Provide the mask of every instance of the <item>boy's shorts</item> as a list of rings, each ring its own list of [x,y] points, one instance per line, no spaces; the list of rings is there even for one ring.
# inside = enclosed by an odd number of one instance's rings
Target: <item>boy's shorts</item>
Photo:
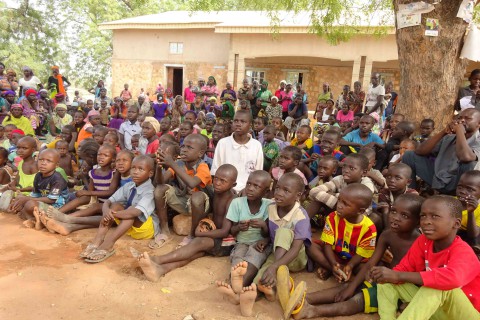
[[[232,251],[230,256],[232,265],[235,265],[243,261],[245,261],[253,265],[259,270],[263,264],[266,260],[272,251],[272,244],[270,244],[264,248],[263,252],[260,252],[254,248],[256,243],[250,244],[237,243],[234,247]]]
[[[139,240],[147,239],[151,239],[153,238],[155,233],[153,220],[151,215],[149,216],[147,220],[139,227],[135,227],[133,226],[125,233],[134,239]],[[120,221],[119,219],[115,219],[115,221],[117,225],[121,222]]]
[[[209,250],[206,251],[207,254],[217,257],[220,257],[229,256],[234,246],[232,242],[227,242],[223,241],[226,240],[221,238],[212,239],[214,240],[214,247]]]
[[[191,196],[178,196],[175,191],[176,191],[175,187],[168,185],[168,189],[165,193],[165,201],[168,206],[175,211],[181,214],[191,214]],[[200,191],[196,191],[203,195],[205,203],[205,212],[209,212],[210,207],[208,194]]]
[[[378,312],[377,288],[377,283],[371,283],[365,280],[361,287],[361,292],[363,293],[364,299],[364,313],[374,313]]]

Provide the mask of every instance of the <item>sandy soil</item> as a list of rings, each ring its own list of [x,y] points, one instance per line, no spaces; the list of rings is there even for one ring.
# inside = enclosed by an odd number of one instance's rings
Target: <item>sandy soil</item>
[[[228,279],[230,266],[227,258],[204,257],[168,274],[157,283],[148,282],[127,249],[131,246],[142,251],[148,250],[152,254],[161,254],[172,250],[182,237],[178,237],[165,247],[154,252],[148,249],[146,241],[137,241],[127,237],[122,238],[116,245],[116,254],[101,264],[90,265],[79,259],[78,255],[95,233],[94,229],[76,232],[67,237],[51,234],[47,230],[38,231],[24,228],[18,218],[14,215],[0,213],[0,319],[107,319],[156,319],[181,320],[192,314],[195,320],[246,319],[277,320],[282,318],[280,305],[261,299],[254,305],[254,316],[246,318],[240,316],[238,306],[234,306],[223,300],[220,294],[215,290],[214,281]],[[305,273],[292,274],[296,281],[307,280],[309,291],[321,290],[335,284],[333,280],[321,281],[312,274]],[[358,315],[350,317],[339,317],[334,319],[348,319],[369,320],[378,319],[377,316]]]

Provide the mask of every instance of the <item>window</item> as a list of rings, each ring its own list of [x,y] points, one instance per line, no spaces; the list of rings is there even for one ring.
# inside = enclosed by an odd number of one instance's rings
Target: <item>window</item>
[[[170,47],[170,54],[183,54],[183,43],[181,42],[171,42],[169,43]]]
[[[253,70],[246,70],[246,74],[245,72],[246,77],[249,81],[251,83],[255,80],[259,82],[260,84],[265,78],[265,71]]]
[[[287,83],[291,83],[293,87],[293,90],[296,90],[296,86],[298,83],[302,84],[303,82],[303,73],[299,72],[289,71],[287,72],[286,73],[286,77],[285,79]]]

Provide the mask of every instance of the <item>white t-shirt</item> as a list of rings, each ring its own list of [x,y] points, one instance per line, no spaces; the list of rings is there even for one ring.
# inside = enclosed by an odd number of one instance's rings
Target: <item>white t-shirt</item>
[[[238,192],[244,189],[250,173],[257,170],[263,170],[263,163],[264,159],[262,146],[260,142],[250,137],[250,139],[246,144],[242,145],[239,144],[234,140],[233,135],[220,139],[216,147],[210,174],[214,175],[217,169],[224,164],[231,164],[238,170],[237,184],[233,189]]]
[[[36,76],[32,76],[28,81],[23,78],[20,79],[18,83],[19,86],[23,87],[23,91],[25,92],[26,90],[31,88],[36,90],[38,89],[38,85],[42,83],[41,82]],[[23,96],[23,93],[22,94]]]
[[[378,86],[374,88],[371,84],[370,86],[366,97],[366,104],[367,110],[371,110],[373,106],[377,103],[377,97],[380,96],[385,96],[385,89],[382,85],[378,85]]]

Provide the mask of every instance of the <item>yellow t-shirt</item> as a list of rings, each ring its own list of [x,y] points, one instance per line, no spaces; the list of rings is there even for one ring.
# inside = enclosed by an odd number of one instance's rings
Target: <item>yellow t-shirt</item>
[[[467,225],[468,215],[467,210],[463,210],[462,213],[461,227],[459,228],[462,230],[467,230]],[[474,211],[474,215],[476,223],[476,225],[480,227],[480,204]]]

